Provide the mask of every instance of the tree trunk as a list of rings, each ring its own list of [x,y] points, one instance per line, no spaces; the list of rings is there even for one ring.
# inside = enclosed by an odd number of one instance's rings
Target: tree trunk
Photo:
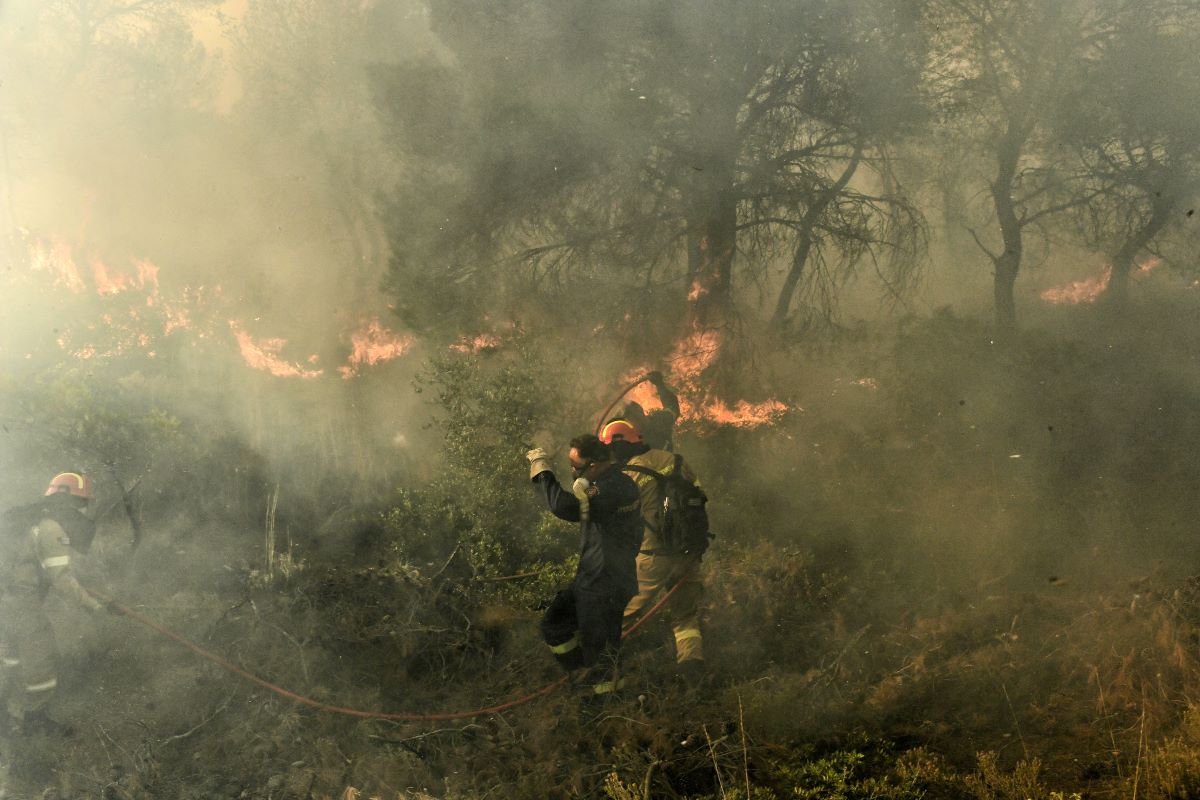
[[[835,201],[848,184],[860,164],[862,151],[860,146],[856,146],[850,161],[837,180],[822,193],[807,210],[802,219],[792,264],[781,288],[774,313],[770,322],[770,328],[776,332],[781,330],[789,314],[791,302],[814,244],[814,233],[817,222],[831,203]]]
[[[1128,237],[1112,258],[1110,281],[1104,293],[1105,304],[1117,309],[1123,309],[1128,303],[1128,288],[1136,257],[1166,225],[1176,205],[1175,201],[1161,192],[1153,203],[1150,217],[1141,228]]]
[[[1010,333],[1016,329],[1015,283],[1021,264],[1023,248],[1022,223],[1018,215],[1012,193],[1022,145],[1029,132],[1016,121],[1010,121],[1009,126],[997,152],[997,172],[991,191],[1004,249],[998,254],[991,254],[994,267],[994,307],[995,323],[999,333]]]
[[[688,322],[689,330],[722,328],[730,318],[732,299],[732,271],[736,240],[736,201],[730,188],[716,193],[703,207],[697,208],[688,223],[688,241],[693,244],[689,253]]]

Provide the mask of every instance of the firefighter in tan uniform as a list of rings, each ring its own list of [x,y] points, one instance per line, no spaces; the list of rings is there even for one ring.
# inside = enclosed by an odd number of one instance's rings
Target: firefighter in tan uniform
[[[666,606],[673,628],[678,673],[685,681],[695,682],[704,676],[703,638],[700,623],[700,608],[703,592],[700,570],[701,554],[676,552],[663,541],[655,524],[663,499],[661,482],[654,474],[668,476],[678,467],[681,475],[690,483],[699,485],[695,475],[681,457],[665,450],[653,449],[644,444],[636,427],[626,420],[618,419],[609,422],[602,428],[600,437],[625,464],[626,472],[638,486],[645,525],[642,545],[637,558],[638,593],[627,605],[624,614],[626,626],[636,621],[652,604],[660,593],[681,584]]]
[[[49,730],[61,727],[49,718],[46,708],[57,686],[57,652],[53,630],[43,604],[51,588],[92,612],[105,606],[86,592],[76,579],[71,568],[72,551],[87,552],[96,527],[83,513],[94,492],[91,479],[80,472],[65,472],[53,477],[42,501],[6,512],[0,563],[0,617],[3,649],[0,659],[8,683],[8,711],[25,733],[40,728]]]

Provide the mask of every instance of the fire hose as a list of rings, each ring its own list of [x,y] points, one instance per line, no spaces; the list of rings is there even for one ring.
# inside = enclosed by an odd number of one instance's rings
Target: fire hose
[[[418,722],[448,721],[466,719],[498,713],[527,704],[549,694],[566,684],[569,678],[565,676],[533,692],[501,704],[467,711],[420,714],[408,712],[375,712],[324,703],[289,690],[268,681],[216,654],[203,648],[180,634],[92,588],[84,587],[90,595],[126,617],[171,640],[227,671],[266,690],[319,711],[360,718]],[[666,604],[684,583],[684,577],[673,586],[640,618],[622,632],[622,640],[632,635]],[[648,372],[624,388],[602,413],[597,430],[598,434],[608,413],[634,388],[649,378],[652,373]]]
[[[624,397],[637,386],[649,379],[655,373],[652,371],[644,374],[631,383],[627,385],[605,409],[600,416],[595,433],[598,436],[603,428],[609,414]]]
[[[96,590],[84,587],[91,596],[134,621],[179,644],[201,657],[261,688],[319,711],[361,718],[419,722],[461,720],[498,713],[527,704],[551,693],[568,682],[567,675],[527,695],[496,705],[467,711],[420,714],[408,712],[375,712],[324,703],[289,690],[268,681],[216,654],[203,648],[167,627]],[[683,583],[682,578],[654,604],[644,615],[622,632],[622,640],[630,636],[665,605]]]

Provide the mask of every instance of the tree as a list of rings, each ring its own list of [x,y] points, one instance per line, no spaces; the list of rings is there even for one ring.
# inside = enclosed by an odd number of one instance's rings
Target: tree
[[[607,4],[602,8],[578,0],[549,6],[524,0],[433,4],[434,30],[452,53],[432,69],[427,61],[385,77],[386,85],[412,87],[414,74],[441,74],[434,88],[456,112],[442,130],[412,131],[396,108],[393,125],[426,166],[404,190],[436,203],[436,211],[408,213],[401,203],[394,216],[427,221],[415,238],[407,224],[394,226],[393,292],[425,282],[431,295],[450,296],[461,314],[481,277],[514,280],[507,268],[518,264],[535,291],[550,291],[568,270],[574,281],[594,281],[613,305],[597,311],[620,314],[650,298],[685,330],[727,331],[735,321],[738,284],[771,291],[774,323],[782,328],[802,287],[843,280],[860,260],[893,248],[908,257],[892,261],[894,288],[902,288],[918,247],[919,215],[893,182],[887,192],[885,144],[913,118],[921,43],[918,19],[887,4],[822,2],[744,4],[720,0]],[[401,92],[384,92],[399,107]],[[429,140],[442,134],[444,147]]]
[[[1112,267],[1105,297],[1115,306],[1124,306],[1136,259],[1168,230],[1186,220],[1187,204],[1200,188],[1200,92],[1194,78],[1200,68],[1196,9],[1160,1],[1147,9],[1147,13],[1126,21],[1096,58],[1074,107],[1068,135],[1077,142],[1090,178],[1103,193],[1081,213],[1087,243],[1108,250]]]
[[[993,299],[996,326],[1001,332],[1015,329],[1017,321],[1014,287],[1022,265],[1028,229],[1043,225],[1049,217],[1091,201],[1096,191],[1082,182],[1080,172],[1064,160],[1053,135],[1056,114],[1081,80],[1086,61],[1098,43],[1111,36],[1115,25],[1124,17],[1137,13],[1138,2],[1098,3],[1091,0],[939,0],[933,18],[940,22],[940,45],[931,64],[931,79],[948,120],[992,166],[987,188],[1000,245],[990,245],[973,229],[972,236],[994,266]]]

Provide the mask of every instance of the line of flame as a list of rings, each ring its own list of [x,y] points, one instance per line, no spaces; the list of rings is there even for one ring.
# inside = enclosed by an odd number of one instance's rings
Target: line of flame
[[[297,377],[309,379],[322,375],[324,371],[320,369],[307,370],[282,358],[279,354],[286,342],[284,338],[268,338],[257,342],[232,319],[228,323],[237,340],[243,360],[250,366],[267,372],[278,377]]]

